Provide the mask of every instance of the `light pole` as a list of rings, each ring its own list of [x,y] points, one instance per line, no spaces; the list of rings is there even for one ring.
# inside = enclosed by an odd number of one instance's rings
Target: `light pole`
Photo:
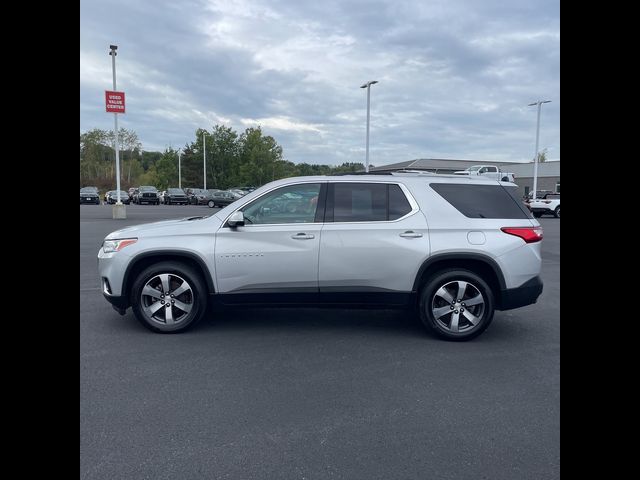
[[[379,82],[374,80],[375,81],[369,81],[361,86],[360,88],[367,88],[367,112],[366,135],[366,155],[365,170],[368,174],[369,170],[369,134],[370,112],[370,86]]]
[[[179,177],[179,187],[181,190],[181,152],[182,151],[178,150],[178,159]]]
[[[117,201],[113,208],[113,218],[126,218],[126,207],[122,204],[120,196],[120,173],[119,150],[119,144],[118,119],[118,114],[114,113],[115,143],[116,174],[116,186],[117,196],[116,194]],[[117,45],[110,45],[110,50],[109,55],[112,56],[113,91],[117,91],[116,84],[116,73],[115,58],[117,54]]]
[[[537,196],[537,181],[538,159],[539,137],[540,122],[541,106],[544,103],[549,103],[552,101],[548,100],[543,101],[539,100],[538,101],[527,105],[532,106],[537,105],[537,117],[536,140],[535,146],[534,167],[533,200],[536,200]]]
[[[204,189],[206,192],[206,140],[205,136],[207,132],[203,130],[203,149],[204,147],[203,154],[203,171]]]

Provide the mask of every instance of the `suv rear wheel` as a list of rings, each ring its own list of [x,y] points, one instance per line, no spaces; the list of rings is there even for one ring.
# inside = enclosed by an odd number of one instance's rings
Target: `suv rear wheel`
[[[424,285],[420,293],[419,313],[423,324],[430,330],[445,339],[456,341],[464,341],[474,338],[483,332],[492,321],[494,313],[494,296],[488,284],[479,276],[473,272],[461,269],[451,269],[438,273]]]
[[[554,211],[554,215],[556,218],[560,218],[560,206],[558,206]]]
[[[143,270],[135,279],[131,292],[131,302],[133,311],[136,317],[146,328],[159,333],[175,333],[184,331],[196,324],[205,314],[207,303],[207,291],[201,276],[189,266],[179,262],[167,261],[152,265]]]

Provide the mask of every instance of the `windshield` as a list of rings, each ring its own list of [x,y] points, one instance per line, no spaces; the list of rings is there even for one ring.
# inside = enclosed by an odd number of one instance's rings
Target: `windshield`
[[[150,186],[142,186],[138,189],[141,191],[157,191],[156,187]]]
[[[184,194],[183,190],[176,188],[171,188],[167,190],[168,193],[173,194]]]
[[[80,192],[85,193],[97,193],[98,190],[97,187],[84,187],[80,189]]]
[[[477,171],[482,167],[480,166],[473,166],[466,169],[469,171]]]

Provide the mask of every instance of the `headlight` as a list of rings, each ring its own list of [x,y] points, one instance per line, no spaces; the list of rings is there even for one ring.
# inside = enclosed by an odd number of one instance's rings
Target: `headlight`
[[[137,238],[131,238],[129,239],[105,240],[102,246],[104,253],[108,253],[117,252],[127,246],[137,242]]]

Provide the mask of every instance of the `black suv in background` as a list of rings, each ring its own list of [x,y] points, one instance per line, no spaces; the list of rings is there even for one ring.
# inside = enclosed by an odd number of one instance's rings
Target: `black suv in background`
[[[106,192],[105,197],[105,203],[111,204],[115,204],[117,201],[117,192],[118,191],[115,190]],[[126,191],[120,190],[120,199],[123,204],[130,205],[130,197]]]
[[[84,187],[80,189],[80,204],[95,204],[99,205],[101,203],[97,187],[88,186],[90,187]]]
[[[156,187],[150,186],[141,186],[135,191],[133,199],[134,203],[139,205],[144,204],[152,204],[159,205],[159,196],[158,191]]]
[[[168,205],[175,204],[181,204],[186,205],[189,203],[188,198],[184,191],[179,188],[169,188],[164,192],[163,201],[164,199],[164,204]]]

